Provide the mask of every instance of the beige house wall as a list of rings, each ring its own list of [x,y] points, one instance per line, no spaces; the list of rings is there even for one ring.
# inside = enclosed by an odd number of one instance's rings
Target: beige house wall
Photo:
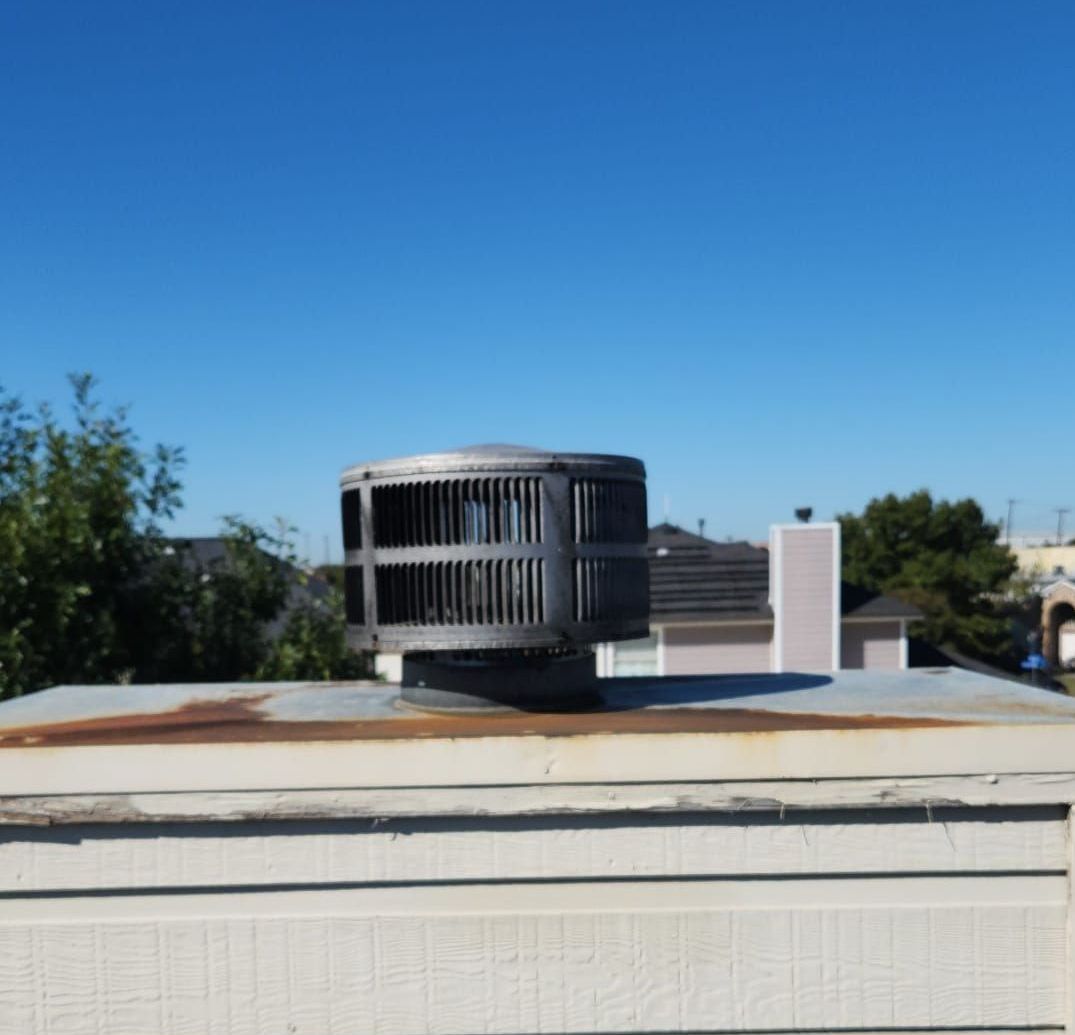
[[[904,667],[902,662],[901,625],[899,620],[873,621],[845,621],[842,626],[841,647],[841,668],[856,669],[899,669]]]
[[[771,597],[775,620],[774,647],[774,670],[779,671],[827,672],[837,668],[840,660],[839,577],[840,542],[838,524],[810,524],[773,526],[771,537]]]
[[[769,672],[771,668],[772,623],[753,624],[678,626],[665,626],[662,631],[664,675],[684,675]]]

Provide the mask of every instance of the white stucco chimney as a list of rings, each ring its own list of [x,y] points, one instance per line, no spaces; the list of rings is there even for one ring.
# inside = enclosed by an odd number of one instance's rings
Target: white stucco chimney
[[[833,671],[840,667],[840,575],[841,555],[839,523],[773,525],[770,530],[770,601],[774,615],[773,670],[777,672],[802,671],[806,672]]]

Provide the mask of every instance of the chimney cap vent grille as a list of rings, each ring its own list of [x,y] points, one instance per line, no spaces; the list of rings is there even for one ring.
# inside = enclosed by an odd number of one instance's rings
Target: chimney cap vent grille
[[[495,665],[491,655],[482,656],[487,672],[511,672],[513,652],[520,672],[535,685],[552,678],[552,670],[574,677],[592,662],[592,643],[647,637],[649,615],[645,467],[638,459],[602,454],[564,453],[505,445],[488,445],[355,465],[341,475],[349,643],[355,648],[435,654],[410,669],[427,673],[454,664],[453,684],[466,677],[458,651],[501,652]],[[589,662],[564,662],[563,651],[591,658]],[[545,663],[535,662],[535,652],[552,652]]]

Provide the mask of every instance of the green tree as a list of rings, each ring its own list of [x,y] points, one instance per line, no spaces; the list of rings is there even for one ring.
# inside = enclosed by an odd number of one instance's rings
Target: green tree
[[[974,499],[934,501],[929,491],[922,490],[901,498],[892,494],[871,501],[861,515],[841,514],[844,578],[850,582],[897,597],[920,608],[925,617],[912,631],[936,646],[949,647],[981,660],[1011,666],[1016,662],[1017,654],[1004,597],[1018,565],[1009,548],[996,542],[1000,527],[986,520],[979,504]]]
[[[61,422],[48,407],[29,409],[17,398],[0,393],[0,698],[60,683],[212,681],[258,678],[347,678],[368,674],[367,658],[346,650],[341,596],[327,585],[319,597],[303,591],[307,576],[297,567],[287,528],[274,533],[232,517],[225,520],[223,554],[210,558],[197,557],[187,544],[166,539],[161,528],[180,506],[182,450],[159,446],[145,454],[122,408],[103,412],[93,395],[94,382],[88,374],[71,378],[74,394],[71,420]]]
[[[299,568],[290,529],[281,523],[275,534],[231,515],[224,519],[223,553],[203,559],[194,555],[189,542],[177,541],[170,545],[153,580],[156,610],[162,624],[154,638],[155,650],[138,674],[141,681],[220,681],[240,679],[337,679],[366,677],[370,669],[368,658],[346,648],[342,595],[329,584],[318,581],[320,594],[310,593],[312,578]]]
[[[334,588],[325,601],[313,601],[289,612],[283,634],[272,641],[266,656],[256,671],[257,678],[268,680],[325,680],[369,678],[373,672],[369,655],[350,651],[345,644],[342,597]]]
[[[140,647],[134,640],[139,612],[144,603],[144,574],[164,547],[160,524],[179,506],[177,470],[182,466],[182,451],[158,446],[148,458],[138,447],[124,409],[102,412],[93,397],[93,379],[87,374],[71,378],[74,393],[72,423],[65,427],[46,406],[31,411],[18,398],[0,394],[0,696],[20,693],[57,682],[116,681],[128,676]]]

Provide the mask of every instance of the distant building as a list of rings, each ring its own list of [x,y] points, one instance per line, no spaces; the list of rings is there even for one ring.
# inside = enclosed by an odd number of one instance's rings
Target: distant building
[[[1016,557],[1020,574],[1032,581],[1036,590],[1040,590],[1061,578],[1067,577],[1075,579],[1075,546],[1039,545],[1035,546],[1012,546],[1012,552]]]
[[[1075,667],[1075,577],[1065,576],[1054,576],[1049,583],[1039,588],[1042,604],[1042,652],[1049,664],[1055,667],[1070,668]]]
[[[773,525],[768,546],[716,542],[666,523],[650,529],[651,636],[645,640],[600,645],[597,649],[600,675],[679,675],[855,669],[900,669],[908,667],[907,623],[922,616],[917,609],[894,598],[870,592],[840,580],[840,527],[834,523]]]
[[[1075,546],[1040,545],[1032,546],[1012,546],[1012,552],[1017,560],[1020,575],[1029,580],[1032,591],[1042,598],[1042,649],[1050,665],[1068,668],[1075,666]]]

